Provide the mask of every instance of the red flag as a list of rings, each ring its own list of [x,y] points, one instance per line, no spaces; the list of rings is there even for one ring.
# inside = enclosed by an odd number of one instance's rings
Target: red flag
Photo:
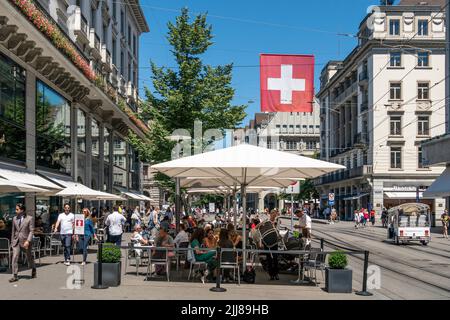
[[[314,56],[310,55],[283,55],[261,54],[260,58],[261,88],[261,112],[313,112],[314,85]]]

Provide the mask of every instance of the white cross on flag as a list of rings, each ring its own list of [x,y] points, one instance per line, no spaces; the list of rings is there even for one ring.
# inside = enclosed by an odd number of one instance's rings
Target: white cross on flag
[[[260,59],[261,85],[261,112],[313,112],[314,85],[314,56],[310,55],[283,55],[261,54]]]

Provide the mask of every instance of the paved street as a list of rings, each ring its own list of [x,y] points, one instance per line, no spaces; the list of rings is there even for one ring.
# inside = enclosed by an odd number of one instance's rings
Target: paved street
[[[167,282],[165,277],[149,281],[144,281],[145,266],[140,268],[141,275],[136,276],[134,265],[129,267],[126,275],[123,275],[121,286],[104,290],[95,290],[90,288],[93,283],[93,263],[88,263],[85,268],[85,277],[86,283],[79,289],[67,289],[66,283],[70,275],[66,273],[67,267],[62,264],[61,257],[43,257],[38,269],[38,279],[29,279],[30,271],[25,271],[20,274],[21,280],[14,284],[7,283],[11,274],[0,273],[0,299],[113,299],[176,299],[203,300],[207,299],[242,300],[271,300],[275,299],[292,300],[306,299],[321,300],[333,299],[344,300],[363,300],[386,299],[386,297],[377,293],[371,297],[361,297],[354,294],[330,294],[324,291],[324,282],[319,274],[320,286],[296,286],[289,283],[297,278],[292,275],[280,275],[280,281],[274,282],[268,281],[268,275],[258,268],[256,284],[226,284],[222,286],[228,289],[226,293],[213,293],[208,290],[216,284],[208,283],[202,284],[199,279],[189,282],[187,281],[188,269],[179,274],[173,273],[170,282]],[[361,289],[360,283],[355,280],[354,291]],[[89,255],[88,261],[95,261],[95,252]],[[77,261],[80,261],[80,256],[76,256]]]
[[[370,251],[369,260],[369,265],[378,265],[381,269],[381,289],[372,291],[391,299],[448,299],[450,295],[450,240],[443,239],[441,234],[434,233],[428,246],[423,246],[415,243],[397,246],[386,240],[386,229],[378,226],[355,230],[353,222],[341,222],[331,225],[314,223],[313,236],[322,237],[335,246],[325,246],[325,250],[334,249],[338,246]],[[363,260],[356,258],[351,258],[349,263],[354,269],[354,279],[362,279],[361,271]]]

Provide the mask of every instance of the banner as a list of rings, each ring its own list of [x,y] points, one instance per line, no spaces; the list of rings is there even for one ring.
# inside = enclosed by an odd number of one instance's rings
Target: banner
[[[314,68],[315,58],[311,55],[283,55],[261,54],[260,59],[261,102],[261,112],[313,112],[314,88]]]
[[[84,235],[84,229],[85,219],[83,214],[75,214],[75,219],[74,224],[75,222],[75,227],[74,234],[77,235]]]

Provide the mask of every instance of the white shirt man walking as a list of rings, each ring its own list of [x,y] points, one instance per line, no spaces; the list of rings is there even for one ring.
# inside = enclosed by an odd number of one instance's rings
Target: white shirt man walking
[[[113,208],[113,213],[109,215],[105,223],[108,226],[109,230],[109,242],[112,243],[117,244],[115,245],[119,246],[121,245],[122,239],[123,229],[126,222],[126,218],[123,215],[118,212],[118,209],[115,205]]]
[[[64,212],[60,214],[54,228],[54,232],[58,232],[58,228],[60,225],[60,233],[61,239],[64,249],[64,264],[69,267],[70,263],[71,251],[72,244],[72,240],[74,232],[74,222],[75,218],[74,214],[70,212],[70,206],[67,202],[64,206]]]

